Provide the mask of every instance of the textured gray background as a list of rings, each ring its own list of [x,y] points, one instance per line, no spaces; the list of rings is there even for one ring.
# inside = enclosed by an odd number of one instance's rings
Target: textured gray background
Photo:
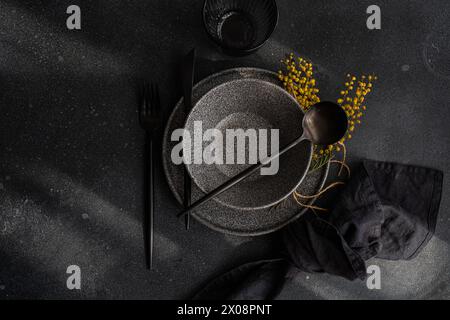
[[[165,106],[169,111],[181,95],[177,69],[181,56],[195,45],[202,56],[219,61],[229,59],[218,52],[203,30],[200,13],[203,1],[174,0],[170,1],[119,0],[73,1],[0,0],[0,298],[142,298],[165,299],[188,297],[211,278],[240,263],[273,256],[281,249],[277,234],[250,239],[222,235],[195,223],[190,232],[184,231],[183,223],[174,218],[179,209],[168,189],[161,171],[158,175],[158,191],[156,269],[152,274],[144,269],[141,219],[142,157],[143,135],[137,123],[136,79],[145,77],[160,81]],[[300,274],[280,295],[285,299],[334,298],[449,298],[449,230],[450,116],[449,103],[450,55],[450,6],[446,0],[398,1],[279,0],[280,24],[270,41],[257,53],[245,59],[233,60],[236,65],[251,65],[277,70],[279,61],[285,53],[293,51],[309,58],[320,68],[321,99],[335,99],[346,72],[375,72],[380,78],[370,99],[365,123],[348,146],[352,163],[363,157],[429,166],[445,172],[444,189],[436,235],[416,259],[408,262],[374,261],[382,268],[382,290],[368,291],[363,282],[349,282],[332,276]],[[82,31],[68,31],[65,26],[66,7],[74,2],[82,7]],[[365,26],[367,6],[374,3],[382,7],[382,31],[369,31]],[[82,291],[68,291],[65,286],[67,265],[78,264],[82,270]]]

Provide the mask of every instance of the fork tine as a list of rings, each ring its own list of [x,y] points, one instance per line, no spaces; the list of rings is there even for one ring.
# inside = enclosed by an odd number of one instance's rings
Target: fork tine
[[[142,99],[140,105],[139,116],[141,121],[142,121],[144,116],[145,116],[145,112],[147,100],[147,94],[145,86],[145,81],[141,89]]]
[[[152,115],[153,115],[154,95],[153,84],[151,81],[148,85],[149,91],[149,114]]]
[[[151,89],[150,84],[147,80],[146,85],[147,96],[146,111],[146,115],[149,116],[152,114],[151,106],[152,102],[152,94],[153,96]]]
[[[157,83],[155,83],[156,99],[155,107],[155,111],[156,115],[158,115],[160,111],[160,95],[159,88]]]
[[[157,89],[153,81],[151,84],[151,94],[152,92],[151,99],[151,111],[152,115],[156,115],[155,112],[157,101],[156,102],[157,96]]]

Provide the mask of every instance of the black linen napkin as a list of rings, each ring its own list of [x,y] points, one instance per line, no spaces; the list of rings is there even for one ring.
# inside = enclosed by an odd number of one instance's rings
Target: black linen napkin
[[[249,263],[235,269],[216,279],[196,295],[193,299],[274,299],[282,289],[285,282],[296,268],[308,272],[327,273],[343,277],[350,280],[366,278],[365,261],[373,257],[391,260],[406,260],[414,258],[428,242],[434,233],[442,190],[443,172],[432,169],[407,165],[365,160],[357,172],[346,185],[329,215],[323,213],[322,218],[312,215],[302,217],[284,229],[283,238],[287,253],[284,259],[258,261]]]

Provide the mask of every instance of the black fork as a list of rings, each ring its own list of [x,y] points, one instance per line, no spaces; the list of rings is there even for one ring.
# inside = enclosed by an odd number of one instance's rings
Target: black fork
[[[145,179],[144,188],[145,192],[144,219],[144,234],[146,258],[146,265],[148,269],[152,269],[153,265],[154,231],[154,205],[155,201],[154,174],[154,165],[155,161],[154,156],[154,138],[161,123],[161,106],[158,85],[154,83],[148,84],[150,83],[145,82],[143,88],[143,93],[139,113],[139,120],[141,127],[146,131],[144,156],[145,165]]]

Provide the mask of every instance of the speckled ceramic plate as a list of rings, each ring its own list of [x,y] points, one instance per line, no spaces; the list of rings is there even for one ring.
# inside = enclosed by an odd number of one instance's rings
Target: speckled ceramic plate
[[[273,207],[261,209],[245,210],[232,208],[215,201],[211,201],[202,205],[192,213],[193,217],[210,228],[223,233],[245,236],[253,236],[265,234],[278,230],[303,214],[306,210],[300,206],[289,196],[286,200]],[[183,190],[183,164],[175,165],[171,159],[171,151],[177,142],[171,142],[171,134],[176,129],[184,127],[185,119],[183,100],[180,100],[173,110],[166,127],[163,140],[163,161],[164,169],[169,185],[177,200],[182,204]],[[238,68],[226,70],[213,75],[201,81],[193,89],[193,100],[194,104],[209,91],[221,84],[239,79],[256,79],[279,85],[276,73],[260,69],[250,68]],[[328,165],[307,174],[297,189],[302,195],[311,195],[317,193],[324,185],[328,172]],[[197,185],[192,183],[192,201],[201,198],[204,194]],[[305,201],[305,204],[311,204],[311,201]]]
[[[265,131],[266,141],[261,149],[267,151],[263,158],[279,149],[270,151],[271,145],[270,139],[272,130],[276,130],[279,140],[278,144],[280,148],[288,144],[302,134],[303,113],[298,103],[289,93],[279,86],[262,79],[236,79],[224,83],[211,89],[197,101],[186,121],[185,128],[194,140],[202,141],[204,131],[212,129],[220,131],[224,141],[230,140],[228,130],[255,130],[254,142],[258,142],[258,134]],[[285,199],[298,187],[308,171],[312,152],[312,144],[308,141],[304,141],[280,157],[272,164],[278,166],[276,174],[266,175],[257,172],[212,200],[234,208],[247,210],[268,208]],[[193,180],[203,192],[209,193],[250,166],[249,147],[238,153],[245,164],[239,164],[236,160],[237,156],[236,145],[224,147],[221,159],[223,163],[218,164],[196,163],[192,161],[186,165]],[[201,151],[205,150],[211,142],[205,140]],[[191,159],[194,159],[194,148],[191,148]],[[251,161],[255,161],[259,150],[255,148],[256,157]],[[229,158],[234,160],[226,163]],[[198,131],[200,123],[202,128]]]

